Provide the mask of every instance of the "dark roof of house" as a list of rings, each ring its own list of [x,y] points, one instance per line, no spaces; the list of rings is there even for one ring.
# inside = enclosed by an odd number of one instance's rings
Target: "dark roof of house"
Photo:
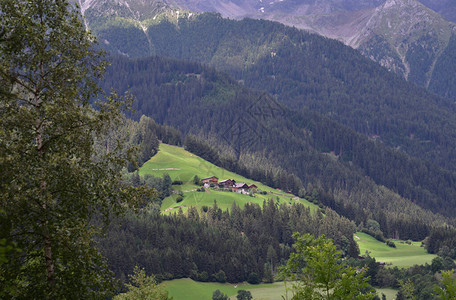
[[[209,176],[211,177],[207,177],[200,180],[210,179],[213,178],[218,179],[218,178],[214,176]]]
[[[235,186],[237,188],[248,188],[248,185],[245,183],[236,183]]]
[[[226,179],[219,182],[220,183],[224,183],[230,181],[235,182],[235,180],[233,179]]]

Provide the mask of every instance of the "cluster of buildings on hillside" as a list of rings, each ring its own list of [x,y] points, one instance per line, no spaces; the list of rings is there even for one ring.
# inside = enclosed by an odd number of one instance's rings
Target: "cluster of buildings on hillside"
[[[253,190],[257,189],[257,186],[254,184],[249,185],[245,183],[238,183],[233,179],[229,179],[223,180],[219,182],[217,177],[213,176],[209,177],[207,177],[202,179],[201,181],[204,187],[210,187],[211,185],[216,186],[220,188],[230,189],[234,192],[246,194]]]

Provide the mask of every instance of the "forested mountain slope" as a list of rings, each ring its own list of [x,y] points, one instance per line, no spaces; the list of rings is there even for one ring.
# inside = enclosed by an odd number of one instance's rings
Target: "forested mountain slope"
[[[453,79],[456,75],[454,59],[455,44],[449,41],[456,32],[454,24],[444,19],[439,13],[454,14],[454,5],[448,2],[437,3],[427,0],[420,1],[416,0],[376,0],[354,1],[349,0],[331,1],[274,1],[264,2],[255,0],[223,1],[196,1],[182,0],[145,2],[136,0],[109,1],[101,0],[89,1],[79,0],[86,18],[88,27],[96,33],[110,50],[122,54],[134,56],[156,52],[153,36],[154,25],[164,18],[178,26],[179,19],[190,18],[195,15],[189,11],[204,12],[219,12],[222,16],[239,19],[247,17],[272,20],[342,41],[347,45],[359,50],[362,54],[410,81],[427,88],[439,95],[456,100],[456,84]],[[134,48],[118,40],[119,38],[134,44]],[[444,62],[449,68],[443,69],[435,66]]]
[[[356,51],[336,41],[313,35],[273,22],[252,20],[234,21],[225,19],[213,14],[205,14],[194,17],[179,19],[179,26],[165,20],[149,27],[148,34],[154,46],[154,54],[202,62],[228,72],[247,86],[264,90],[276,96],[279,101],[295,109],[309,108],[344,124],[367,136],[375,138],[391,147],[396,147],[407,153],[451,170],[456,170],[456,108],[453,102],[439,98],[412,84],[408,83],[363,57]],[[110,32],[112,38],[119,37],[118,30]],[[119,39],[119,44],[128,45],[125,40]],[[442,68],[449,68],[446,64],[442,64]]]
[[[310,193],[314,191],[321,202],[353,220],[362,222],[372,217],[380,222],[385,233],[391,236],[396,235],[417,239],[424,238],[429,232],[431,224],[443,223],[445,219],[428,212],[432,211],[452,216],[455,211],[456,178],[453,173],[389,148],[327,118],[306,109],[301,112],[295,112],[277,103],[269,95],[243,87],[228,76],[199,64],[154,57],[140,60],[114,59],[103,84],[107,88],[113,87],[123,92],[128,90],[137,97],[135,109],[137,113],[149,115],[159,122],[174,126],[186,134],[191,133],[207,140],[221,155],[215,155],[203,147],[192,151],[204,158],[222,161],[224,167],[236,172],[240,165],[249,166],[249,174],[240,174],[267,183],[271,175],[269,171],[279,167],[298,176],[302,182],[302,186]]]

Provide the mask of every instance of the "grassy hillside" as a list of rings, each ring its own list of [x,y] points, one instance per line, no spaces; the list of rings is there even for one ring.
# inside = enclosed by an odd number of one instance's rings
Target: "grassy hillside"
[[[375,258],[379,262],[383,262],[390,263],[394,266],[403,267],[409,267],[416,264],[421,265],[427,263],[431,263],[432,259],[436,257],[436,255],[428,254],[422,246],[420,242],[412,242],[408,244],[404,241],[399,240],[395,241],[396,248],[390,247],[367,234],[358,231],[355,236],[355,240],[358,244],[360,249],[360,253],[363,254],[367,251],[369,251],[371,256]]]
[[[184,199],[181,203],[176,203],[177,194],[174,194],[164,200],[161,208],[164,213],[175,212],[180,206],[185,213],[189,206],[195,206],[199,208],[205,205],[210,207],[216,199],[218,205],[222,210],[229,209],[234,201],[242,208],[246,202],[256,203],[261,205],[263,201],[273,198],[279,203],[286,203],[299,202],[314,209],[319,207],[304,199],[300,199],[291,194],[280,191],[221,168],[187,151],[182,148],[165,144],[160,144],[160,151],[140,168],[139,173],[142,176],[148,174],[159,177],[165,173],[169,174],[172,180],[179,180],[184,183],[181,185],[174,185],[173,188],[184,193]],[[266,195],[256,193],[254,197],[242,194],[210,189],[206,189],[206,192],[197,192],[196,189],[200,187],[193,184],[193,179],[195,175],[201,178],[215,176],[219,178],[219,181],[225,179],[233,179],[237,182],[244,182],[248,184],[255,184],[259,190],[268,192]]]

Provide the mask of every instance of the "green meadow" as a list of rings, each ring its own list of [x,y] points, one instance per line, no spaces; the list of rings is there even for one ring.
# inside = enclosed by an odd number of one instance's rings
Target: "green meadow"
[[[417,264],[420,265],[427,263],[431,263],[432,259],[436,257],[436,255],[428,254],[425,249],[421,246],[421,242],[412,242],[408,244],[404,241],[398,240],[394,240],[396,248],[390,247],[367,234],[358,231],[355,235],[355,240],[358,244],[360,249],[360,253],[363,254],[367,251],[369,251],[370,255],[375,258],[379,262],[384,262],[393,266],[404,267],[409,267]]]
[[[173,297],[174,300],[202,300],[206,299],[210,300],[214,291],[218,289],[225,294],[226,294],[232,299],[236,299],[237,291],[240,290],[249,290],[252,294],[253,298],[257,300],[269,300],[282,299],[281,296],[285,294],[285,286],[283,282],[279,282],[270,284],[264,284],[252,285],[247,283],[233,284],[225,283],[227,284],[216,283],[200,282],[194,281],[188,278],[183,279],[178,279],[167,281],[163,283],[165,289],[169,292],[169,296]]]
[[[304,199],[297,198],[293,195],[267,186],[261,183],[244,177],[217,166],[187,151],[182,148],[165,144],[160,144],[160,151],[140,168],[139,173],[142,176],[149,174],[160,178],[164,173],[168,173],[173,181],[178,180],[182,181],[183,185],[174,185],[173,188],[177,191],[182,191],[184,196],[183,201],[176,203],[177,194],[174,194],[164,200],[160,209],[166,214],[176,212],[180,208],[185,212],[191,205],[200,208],[203,206],[212,206],[215,199],[218,206],[223,210],[230,209],[234,201],[242,208],[247,202],[261,204],[266,200],[271,199],[280,203],[285,203],[290,204],[298,202],[303,204],[309,207],[313,210],[318,209],[318,206]],[[254,197],[247,195],[231,192],[214,190],[209,188],[204,192],[197,192],[196,189],[200,187],[193,184],[193,179],[196,174],[201,179],[206,177],[215,176],[220,180],[229,179],[233,179],[237,182],[244,182],[248,184],[255,184],[259,190],[269,192],[265,196],[256,192]]]
[[[193,281],[192,279],[187,278],[183,279],[178,279],[167,281],[162,283],[164,289],[168,291],[170,296],[175,300],[210,300],[214,291],[218,289],[222,292],[230,297],[230,300],[236,300],[237,291],[242,289],[250,291],[254,300],[281,300],[288,292],[288,299],[291,299],[291,291],[287,291],[284,282],[277,282],[270,284],[263,284],[253,285],[246,283],[234,284],[224,283],[226,284]],[[394,299],[397,292],[397,290],[391,289],[378,289],[377,292],[380,297],[383,292],[387,299]],[[288,282],[287,289],[291,288],[291,284]]]

